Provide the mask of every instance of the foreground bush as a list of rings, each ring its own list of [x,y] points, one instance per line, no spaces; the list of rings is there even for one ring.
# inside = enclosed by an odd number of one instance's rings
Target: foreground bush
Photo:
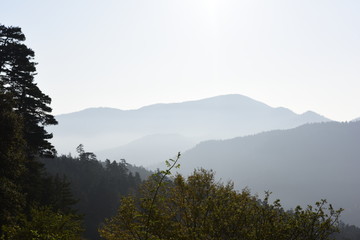
[[[214,172],[201,169],[196,171],[186,179],[181,175],[176,175],[173,181],[165,181],[164,175],[155,175],[143,184],[139,195],[122,198],[121,204],[116,215],[112,218],[107,220],[103,227],[99,230],[100,234],[104,239],[111,240],[119,239],[136,240],[218,240],[222,239],[230,240],[234,239],[255,240],[321,240],[330,239],[330,235],[337,231],[338,221],[341,210],[335,210],[324,199],[312,206],[308,206],[305,210],[298,206],[293,211],[285,211],[278,200],[273,203],[268,203],[269,193],[266,194],[265,199],[260,200],[246,189],[240,192],[235,191],[232,183],[224,184],[215,181]],[[169,174],[169,170],[162,173]]]
[[[30,214],[30,218],[24,215],[18,216],[16,223],[2,226],[3,235],[0,238],[2,240],[23,240],[27,239],[32,240],[72,240],[81,239],[81,234],[83,230],[81,226],[81,221],[79,220],[79,216],[71,214],[63,214],[59,212],[55,212],[48,207],[41,207],[39,208],[33,208]]]

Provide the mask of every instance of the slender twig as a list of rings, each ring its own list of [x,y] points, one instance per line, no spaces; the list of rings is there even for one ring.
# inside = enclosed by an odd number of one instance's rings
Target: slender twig
[[[150,219],[151,221],[153,207],[155,203],[159,190],[162,184],[162,183],[166,177],[167,176],[171,174],[171,170],[178,165],[177,164],[177,163],[181,155],[179,151],[178,154],[175,160],[171,159],[169,159],[173,162],[167,170],[159,172],[163,174],[159,182],[158,183],[153,197],[151,203],[148,216],[147,215],[146,227],[145,240],[149,239],[148,238],[148,234],[150,226]]]

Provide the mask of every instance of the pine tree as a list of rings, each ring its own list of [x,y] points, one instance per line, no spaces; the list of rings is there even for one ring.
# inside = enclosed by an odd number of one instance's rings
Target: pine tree
[[[46,132],[45,125],[55,125],[57,122],[51,112],[52,110],[50,106],[51,98],[41,91],[34,82],[34,77],[36,74],[36,64],[34,61],[34,51],[26,46],[23,42],[25,41],[25,35],[21,32],[21,28],[17,27],[6,27],[0,24],[0,89],[3,94],[10,96],[11,100],[12,106],[16,113],[22,117],[24,122],[24,137],[27,144],[27,152],[29,156],[44,155],[54,155],[55,149],[48,140],[52,138],[52,134]]]

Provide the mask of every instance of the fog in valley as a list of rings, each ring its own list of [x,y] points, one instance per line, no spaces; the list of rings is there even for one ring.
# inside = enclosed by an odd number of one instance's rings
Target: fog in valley
[[[96,108],[88,109],[78,112],[57,116],[60,125],[47,128],[54,134],[53,142],[60,154],[74,153],[77,145],[81,143],[96,153],[104,160],[108,157],[116,159],[124,158],[136,164],[147,166],[159,162],[159,159],[164,159],[164,150],[168,155],[174,150],[183,152],[201,141],[213,139],[225,139],[254,134],[275,129],[289,129],[306,123],[331,121],[329,119],[314,112],[308,111],[302,114],[297,114],[288,109],[280,107],[274,108],[245,96],[234,94],[214,97],[196,101],[168,104],[157,104],[148,106],[135,110],[124,110],[104,108]],[[147,147],[147,151],[140,150]],[[137,152],[136,157],[133,151]]]

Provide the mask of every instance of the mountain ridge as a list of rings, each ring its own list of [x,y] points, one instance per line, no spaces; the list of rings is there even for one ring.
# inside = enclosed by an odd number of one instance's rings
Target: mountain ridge
[[[60,125],[48,127],[49,132],[53,132],[54,136],[53,143],[60,153],[74,152],[75,147],[81,143],[94,152],[105,149],[117,147],[148,135],[157,134],[178,134],[190,138],[195,142],[211,139],[223,139],[251,134],[274,129],[288,129],[308,122],[331,121],[319,114],[305,115],[297,114],[286,108],[274,108],[245,96],[237,94],[230,94],[186,102],[162,104],[155,104],[132,110],[123,110],[111,108],[92,108],[72,113],[55,116]]]
[[[282,109],[291,111],[293,113],[300,115],[309,113],[313,113],[313,114],[322,116],[322,117],[326,118],[326,117],[315,112],[310,110],[298,114],[291,110],[287,108],[283,107],[273,107],[269,105],[241,94],[226,94],[224,95],[220,95],[207,98],[201,98],[203,99],[184,101],[178,102],[162,103],[158,103],[147,105],[140,107],[132,109],[125,109],[110,107],[91,107],[80,110],[67,113],[64,113],[56,115],[56,117],[67,115],[72,115],[72,114],[85,112],[97,110],[103,111],[120,111],[124,112],[131,111],[135,111],[164,106],[174,106],[184,104],[200,103],[204,102],[218,99],[225,98],[229,99],[230,97],[240,99],[252,101],[254,103],[275,109]]]

